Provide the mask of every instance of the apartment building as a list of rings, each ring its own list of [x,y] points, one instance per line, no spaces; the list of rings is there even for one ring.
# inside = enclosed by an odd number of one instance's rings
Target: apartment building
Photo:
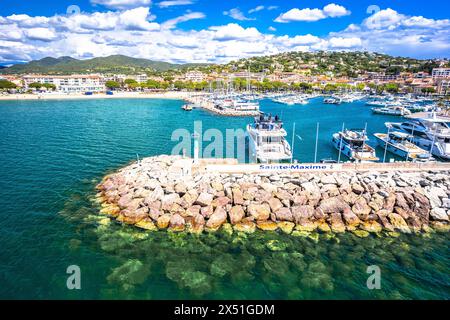
[[[434,68],[432,71],[432,76],[433,80],[446,79],[450,79],[450,68]]]
[[[199,71],[188,71],[184,76],[184,80],[187,81],[197,82],[201,82],[206,80],[206,75],[203,73]]]
[[[93,92],[101,92],[106,90],[104,78],[98,75],[72,75],[68,76],[50,75],[28,75],[23,77],[25,88],[29,88],[29,85],[33,83],[49,84],[53,84],[56,88],[57,91],[68,93]]]

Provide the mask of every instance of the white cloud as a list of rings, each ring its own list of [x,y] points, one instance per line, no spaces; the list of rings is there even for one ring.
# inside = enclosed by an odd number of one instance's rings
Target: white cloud
[[[147,20],[153,19],[150,15],[149,8],[140,7],[122,12],[119,17],[119,23],[124,26],[126,30],[144,30],[151,31],[159,29],[159,24],[155,23],[151,23]]]
[[[25,34],[28,39],[33,40],[37,40],[44,41],[48,42],[56,39],[57,37],[56,33],[53,31],[49,29],[43,28],[33,28],[25,31]]]
[[[145,6],[150,6],[151,2],[151,0],[90,0],[90,2],[94,5],[100,5],[113,9],[130,9]]]
[[[437,28],[446,27],[450,26],[450,21],[449,19],[437,20],[425,18],[422,16],[415,16],[406,19],[402,21],[402,25],[408,27],[416,27]]]
[[[166,8],[174,6],[189,5],[194,3],[194,1],[190,0],[168,0],[166,1],[162,1],[158,3],[158,6],[161,8]]]
[[[268,30],[273,32],[277,30],[277,29],[272,26],[270,26],[269,25]]]
[[[328,40],[328,41],[331,48],[336,49],[344,49],[357,48],[361,48],[362,44],[362,42],[360,38],[356,37],[351,37],[347,38],[341,37],[333,37]]]
[[[77,14],[73,15],[57,15],[45,17],[22,15],[0,16],[0,62],[6,64],[15,61],[38,59],[47,56],[72,56],[76,58],[84,58],[120,54],[136,57],[173,62],[223,62],[258,55],[267,55],[296,50],[301,51],[330,50],[358,50],[381,51],[395,55],[422,57],[450,56],[450,31],[448,19],[437,20],[419,16],[407,16],[391,9],[381,10],[383,23],[376,28],[367,22],[373,15],[358,23],[351,24],[343,30],[319,37],[312,34],[299,34],[278,36],[272,32],[275,28],[260,32],[257,28],[251,27],[246,28],[237,23],[214,26],[200,30],[186,30],[177,28],[177,24],[190,19],[201,18],[203,13],[191,12],[163,23],[156,22],[148,7],[141,7],[128,10]]]
[[[223,41],[240,39],[247,40],[254,40],[260,38],[262,38],[262,34],[255,28],[247,28],[245,29],[239,25],[234,23],[230,23],[230,24],[223,26],[214,27],[210,27],[210,31],[211,30],[215,31],[214,38],[216,40]]]
[[[409,16],[399,13],[392,9],[388,8],[375,13],[366,19],[359,25],[349,25],[345,30],[331,34],[332,37],[355,38],[361,39],[361,46],[366,50],[402,56],[422,57],[427,58],[439,56],[444,56],[448,57],[450,53],[450,44],[448,40],[450,37],[450,21],[447,19],[438,20],[426,18],[419,16]]]
[[[169,20],[163,23],[161,26],[166,29],[171,29],[175,28],[177,24],[191,20],[197,19],[201,19],[205,18],[205,17],[204,13],[200,12],[190,12],[183,15]]]
[[[303,21],[312,22],[324,19],[328,17],[332,18],[345,16],[350,14],[351,12],[342,6],[332,3],[327,5],[323,9],[313,8],[315,9],[308,8],[302,9],[294,8],[278,16],[275,20],[275,22],[285,23],[295,21]]]
[[[351,14],[351,12],[344,7],[340,5],[337,5],[333,3],[326,5],[323,9],[324,14],[329,17],[340,17],[345,16]]]
[[[252,13],[261,11],[265,9],[265,6],[261,5],[258,6],[249,10],[248,13],[250,14]]]
[[[254,20],[256,19],[246,17],[243,12],[241,12],[239,8],[233,8],[228,11],[224,11],[223,14],[231,17],[236,20],[242,21],[249,20]]]
[[[294,8],[285,13],[281,14],[278,18],[275,19],[275,22],[286,23],[286,22],[297,21],[316,21],[327,18],[326,17],[321,9],[312,9],[308,8],[300,10],[301,9],[295,8]]]
[[[400,14],[396,11],[389,8],[387,9],[378,11],[364,21],[364,26],[370,29],[378,29],[388,27],[393,27],[405,18],[404,14]]]

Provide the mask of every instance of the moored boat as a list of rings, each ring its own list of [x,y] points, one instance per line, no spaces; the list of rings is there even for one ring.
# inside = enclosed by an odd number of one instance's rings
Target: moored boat
[[[411,113],[412,112],[403,107],[397,106],[390,106],[388,107],[372,108],[372,112],[375,114],[381,114],[386,115],[399,116],[410,115]]]
[[[365,130],[358,129],[346,130],[333,134],[332,143],[336,149],[340,151],[344,155],[350,159],[357,162],[372,162],[377,161],[380,159],[376,156],[375,149],[367,144],[368,138]]]
[[[269,115],[262,114],[258,117],[256,117],[254,123],[247,125],[247,132],[249,136],[250,157],[253,162],[267,163],[288,161],[292,159],[292,154],[290,146],[286,139],[287,133],[283,127],[283,123],[277,116],[273,117]]]
[[[432,160],[431,154],[425,150],[421,148],[410,142],[412,136],[406,133],[397,131],[394,131],[387,134],[383,133],[375,133],[374,135],[376,138],[379,145],[387,151],[407,160],[414,161],[428,161]]]
[[[419,115],[413,115],[407,118],[407,121],[397,123],[391,122],[384,123],[389,128],[393,128],[412,135],[411,141],[419,147],[431,152],[432,155],[445,160],[450,160],[450,126],[447,124],[448,118],[437,116],[436,113],[429,113],[425,116]]]
[[[182,106],[182,109],[186,111],[191,111],[193,110],[193,106],[190,104],[186,104]]]

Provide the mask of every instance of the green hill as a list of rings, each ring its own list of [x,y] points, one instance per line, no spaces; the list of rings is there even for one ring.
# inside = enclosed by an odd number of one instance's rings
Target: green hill
[[[192,67],[194,64],[181,65],[145,59],[133,58],[122,55],[113,55],[106,57],[100,57],[84,60],[79,60],[69,57],[65,57],[55,58],[49,57],[23,64],[19,64],[0,70],[1,73],[8,74],[38,73],[53,74],[89,73],[114,73],[133,74],[141,72],[158,72],[187,67]]]

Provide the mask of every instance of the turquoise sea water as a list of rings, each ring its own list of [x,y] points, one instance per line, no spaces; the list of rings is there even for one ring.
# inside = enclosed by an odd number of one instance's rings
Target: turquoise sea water
[[[450,299],[449,254],[449,237],[446,233],[428,236],[372,237],[363,239],[347,234],[330,238],[321,234],[318,242],[308,238],[297,238],[270,232],[258,232],[246,237],[221,233],[195,236],[162,232],[146,234],[135,229],[114,224],[103,226],[98,223],[97,206],[93,202],[95,184],[107,173],[115,170],[135,159],[138,153],[141,157],[170,152],[177,142],[171,140],[172,130],[185,127],[192,132],[194,120],[201,120],[204,130],[209,128],[228,129],[244,128],[251,118],[224,118],[199,110],[185,112],[180,109],[182,100],[118,100],[54,101],[0,101],[0,298],[25,299],[89,299],[130,298],[151,299],[220,298],[235,299],[350,299],[373,298],[396,299]],[[370,108],[360,103],[339,105],[323,105],[319,99],[306,106],[285,106],[263,101],[261,110],[282,115],[290,138],[294,121],[296,130],[295,157],[301,161],[312,161],[314,157],[316,123],[320,121],[319,158],[337,158],[337,153],[330,145],[331,134],[339,130],[344,121],[347,127],[362,128],[367,121],[369,133],[385,132],[384,122],[395,118],[371,115]],[[68,290],[66,286],[66,267],[77,264],[81,269],[82,290]],[[368,265],[378,265],[382,271],[381,290],[367,290]],[[378,150],[379,156],[383,157],[383,150]]]

